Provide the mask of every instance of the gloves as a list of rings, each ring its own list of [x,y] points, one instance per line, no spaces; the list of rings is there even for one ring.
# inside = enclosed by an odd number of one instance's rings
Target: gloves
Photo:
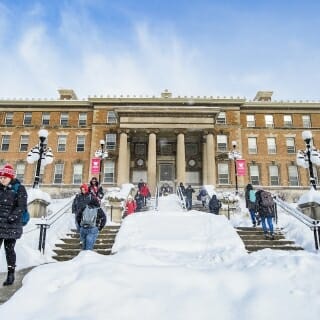
[[[8,222],[11,223],[15,222],[18,218],[18,216],[16,215],[9,215],[7,219]]]

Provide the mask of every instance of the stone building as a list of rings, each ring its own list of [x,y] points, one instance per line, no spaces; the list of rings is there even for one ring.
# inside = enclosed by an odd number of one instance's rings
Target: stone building
[[[36,165],[27,163],[26,158],[28,153],[33,146],[39,143],[38,131],[42,128],[48,129],[49,135],[45,144],[51,147],[54,155],[53,163],[41,169],[41,186],[49,191],[75,189],[83,182],[88,182],[92,175],[91,166],[96,150],[100,148],[100,140],[104,140],[108,156],[101,161],[101,179],[104,186],[117,186],[129,182],[137,184],[141,178],[148,183],[153,192],[157,186],[167,183],[174,188],[181,182],[195,186],[213,184],[218,189],[235,189],[235,172],[234,161],[228,158],[228,152],[232,150],[232,141],[237,141],[237,147],[246,163],[246,175],[237,178],[239,191],[248,183],[273,189],[286,190],[297,190],[309,187],[308,170],[296,166],[296,154],[299,149],[306,149],[301,134],[303,130],[312,130],[314,145],[319,144],[320,132],[320,102],[288,101],[272,101],[272,91],[259,91],[252,101],[237,97],[174,97],[167,89],[158,97],[131,97],[127,96],[109,97],[90,97],[85,100],[79,100],[73,90],[62,89],[57,100],[0,100],[0,164],[11,162],[16,169],[18,176],[26,185],[33,185]],[[318,177],[319,169],[315,167],[314,174]]]

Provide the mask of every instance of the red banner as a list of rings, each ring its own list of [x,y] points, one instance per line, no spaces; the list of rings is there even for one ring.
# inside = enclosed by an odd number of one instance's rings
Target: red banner
[[[92,175],[99,174],[100,170],[100,158],[92,158],[91,161],[91,173]]]
[[[237,176],[245,176],[246,174],[246,160],[242,159],[238,159],[236,160]]]

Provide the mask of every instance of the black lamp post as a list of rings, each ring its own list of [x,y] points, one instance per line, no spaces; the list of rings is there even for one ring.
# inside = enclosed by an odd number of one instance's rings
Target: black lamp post
[[[48,131],[44,129],[42,129],[38,132],[40,143],[31,149],[27,156],[27,161],[28,163],[32,163],[37,162],[36,171],[33,186],[33,188],[39,188],[40,175],[41,165],[45,165],[50,164],[53,162],[53,156],[51,148],[47,148],[45,142],[48,136]]]
[[[235,194],[238,195],[238,184],[237,173],[237,169],[236,160],[241,158],[241,154],[240,152],[236,150],[237,143],[236,141],[232,141],[232,144],[233,148],[229,153],[229,159],[233,160],[234,162],[235,181],[235,183],[236,190]]]
[[[306,144],[306,149],[305,151],[301,150],[298,151],[297,156],[297,163],[298,165],[309,169],[310,183],[314,190],[317,190],[316,183],[313,170],[313,164],[318,165],[320,165],[320,155],[319,151],[314,148],[311,148],[310,141],[311,143],[312,136],[312,132],[310,131],[303,131],[302,133],[302,137]]]
[[[99,177],[99,184],[101,184],[102,180],[102,168],[103,160],[108,157],[108,152],[105,148],[105,142],[104,140],[100,140],[100,149],[95,151],[95,157],[101,158],[100,159]]]

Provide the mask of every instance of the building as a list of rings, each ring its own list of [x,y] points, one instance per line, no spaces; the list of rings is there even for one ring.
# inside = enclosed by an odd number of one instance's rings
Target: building
[[[228,158],[228,152],[232,150],[232,140],[237,142],[237,149],[246,161],[246,175],[237,178],[240,190],[248,183],[273,189],[286,190],[297,190],[309,187],[309,171],[296,165],[297,149],[306,149],[301,134],[303,130],[312,130],[315,145],[319,144],[320,132],[320,102],[290,101],[272,101],[272,91],[259,91],[252,102],[244,98],[210,97],[174,97],[167,89],[158,97],[131,97],[127,96],[111,97],[90,97],[85,100],[79,100],[73,90],[61,89],[57,100],[0,100],[0,164],[11,162],[15,167],[19,178],[27,185],[32,185],[35,173],[35,166],[26,162],[27,154],[33,146],[39,143],[38,131],[44,127],[49,133],[46,143],[52,148],[54,155],[54,162],[41,170],[41,186],[51,191],[73,189],[90,180],[92,160],[95,156],[95,151],[100,148],[100,140],[104,140],[108,156],[102,160],[101,177],[104,186],[114,186],[129,182],[137,184],[141,178],[148,183],[153,192],[157,186],[167,183],[174,188],[180,181],[195,186],[212,183],[218,189],[228,189],[235,188],[235,172],[234,161]],[[313,168],[317,180],[319,168]]]

